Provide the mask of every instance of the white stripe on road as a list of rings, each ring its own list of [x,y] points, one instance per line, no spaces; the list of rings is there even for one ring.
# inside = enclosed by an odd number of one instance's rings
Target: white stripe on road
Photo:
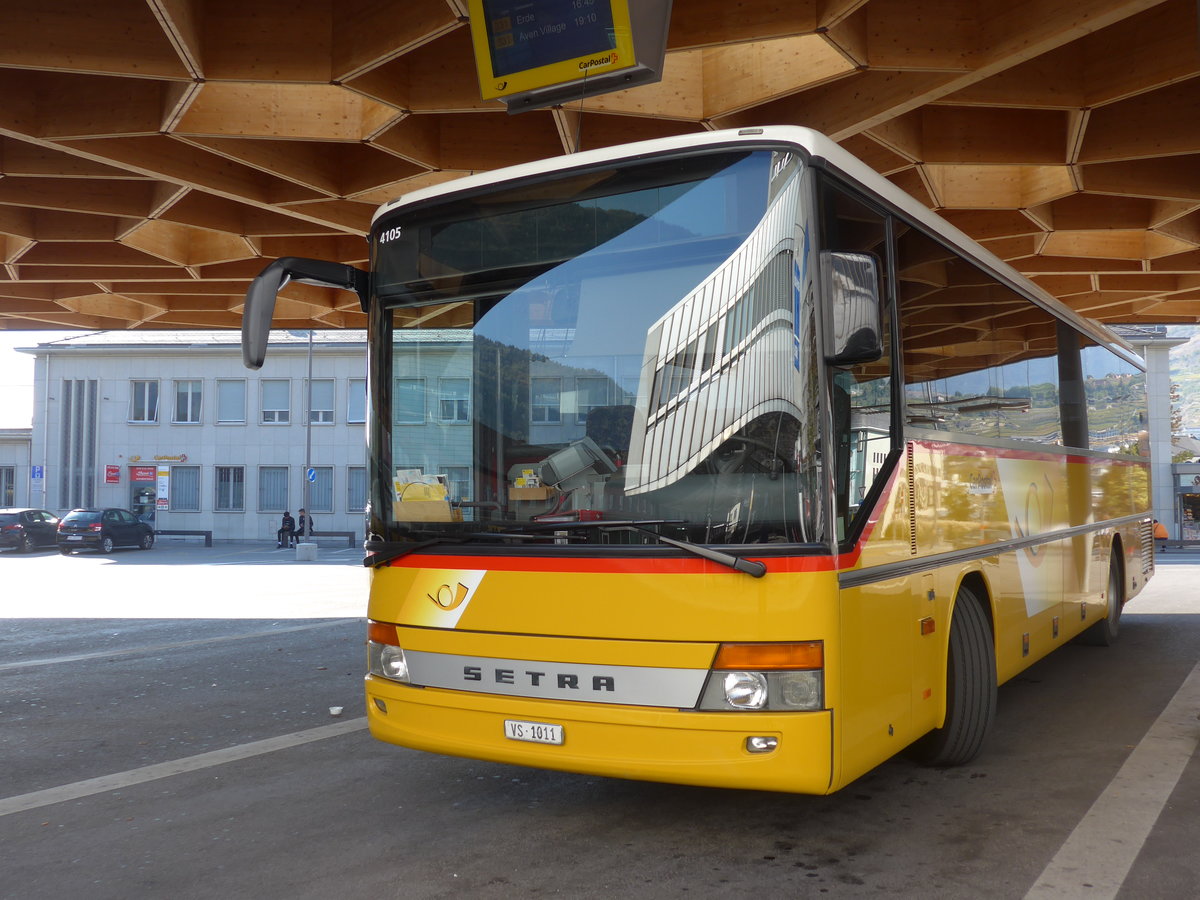
[[[286,633],[302,631],[341,625],[353,622],[362,623],[362,619],[341,618],[337,620],[234,635],[228,635],[142,647],[134,647],[130,648],[19,661],[0,664],[0,671],[116,657],[138,654],[150,655],[164,651],[215,643],[273,636]]]
[[[1196,666],[1104,791],[1081,820],[1026,895],[1026,900],[1044,900],[1086,897],[1092,900],[1115,897],[1200,741],[1200,722],[1196,719],[1200,704],[1200,665]]]
[[[126,788],[155,780],[195,771],[274,752],[362,730],[366,727],[366,716],[354,719],[171,761],[7,798],[0,799],[0,817],[110,791]]]

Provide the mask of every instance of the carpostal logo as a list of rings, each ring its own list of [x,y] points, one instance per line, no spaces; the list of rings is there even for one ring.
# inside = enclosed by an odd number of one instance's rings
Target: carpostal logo
[[[409,595],[412,604],[409,608],[413,620],[410,624],[421,627],[455,628],[461,616],[466,612],[486,573],[482,570],[434,570],[427,573],[427,577],[418,580],[413,584]]]
[[[581,60],[578,65],[579,69],[585,71],[596,68],[614,65],[618,61],[619,55],[614,51],[604,56]]]
[[[427,594],[428,599],[441,609],[449,611],[458,608],[466,599],[469,594],[468,586],[458,582],[453,590],[449,584],[440,585],[435,592]]]

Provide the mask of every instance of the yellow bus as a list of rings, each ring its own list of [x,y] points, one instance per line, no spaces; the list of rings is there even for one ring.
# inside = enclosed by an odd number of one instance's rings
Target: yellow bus
[[[369,320],[367,717],[378,740],[439,753],[620,778],[822,794],[835,791],[903,749],[934,765],[964,764],[979,752],[995,716],[997,686],[1073,638],[1107,645],[1117,637],[1122,607],[1154,572],[1147,460],[1137,451],[1145,425],[1145,377],[1139,356],[1109,330],[1082,318],[826,138],[802,127],[768,127],[689,135],[565,156],[420,189],[378,210],[370,235],[371,271],[295,257],[272,262],[248,290],[243,335],[247,365],[261,366],[277,290],[290,279],[357,291]]]

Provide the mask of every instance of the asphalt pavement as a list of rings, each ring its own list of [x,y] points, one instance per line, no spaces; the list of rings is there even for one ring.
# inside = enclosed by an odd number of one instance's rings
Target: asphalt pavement
[[[268,545],[177,542],[142,551],[62,557],[55,552],[0,556],[0,898],[288,898],[714,897],[765,895],[796,897],[1194,898],[1200,895],[1200,590],[1200,551],[1168,551],[1151,586],[1126,608],[1121,639],[1112,649],[1067,645],[1001,688],[996,728],[977,761],[957,769],[924,769],[898,756],[829,798],[660,785],[528,769],[422,753],[374,742],[364,730],[362,686],[366,575],[359,550],[323,544],[315,563]]]

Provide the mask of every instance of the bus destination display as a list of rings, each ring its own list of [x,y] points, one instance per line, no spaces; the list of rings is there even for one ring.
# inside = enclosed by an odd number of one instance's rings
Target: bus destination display
[[[479,0],[483,23],[475,23],[475,35],[486,35],[488,72],[481,55],[477,53],[482,91],[485,97],[496,97],[634,66],[637,62],[630,37],[628,10],[624,0]]]

